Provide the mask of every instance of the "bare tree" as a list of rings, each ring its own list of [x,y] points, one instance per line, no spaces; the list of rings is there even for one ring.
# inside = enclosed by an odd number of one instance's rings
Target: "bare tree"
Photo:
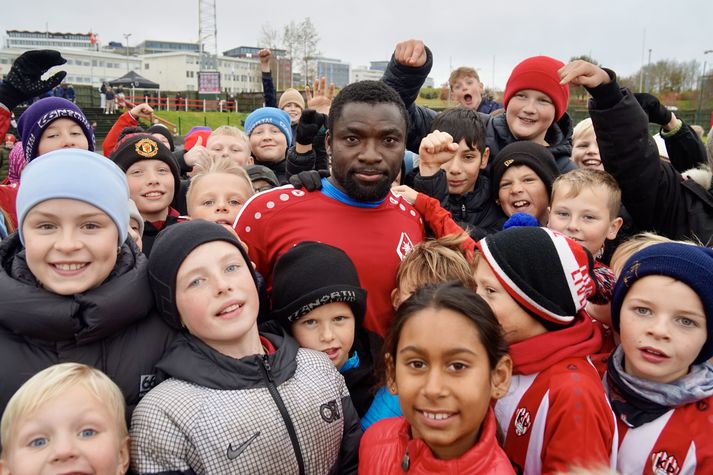
[[[301,53],[303,64],[302,70],[305,82],[308,84],[316,77],[317,73],[315,69],[314,61],[320,54],[318,49],[319,35],[314,25],[308,16],[299,25],[300,31],[301,49]]]
[[[262,25],[260,35],[258,42],[258,46],[262,48],[277,49],[280,45],[280,32],[275,28],[268,22]]]

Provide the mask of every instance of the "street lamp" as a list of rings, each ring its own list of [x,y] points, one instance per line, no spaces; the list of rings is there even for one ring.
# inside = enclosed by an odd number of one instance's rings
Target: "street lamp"
[[[706,61],[705,56],[710,53],[713,53],[713,50],[704,50],[704,60],[701,77],[699,91],[698,105],[695,118],[695,123],[699,123],[700,116],[702,105],[703,95],[703,91],[705,83]]]
[[[133,34],[129,33],[127,34],[123,34],[126,44],[125,48],[126,54],[127,74],[129,71],[129,37]]]

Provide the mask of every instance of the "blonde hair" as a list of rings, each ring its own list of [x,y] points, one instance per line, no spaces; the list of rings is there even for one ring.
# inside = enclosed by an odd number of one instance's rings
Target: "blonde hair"
[[[191,177],[191,181],[186,194],[186,202],[189,203],[193,192],[197,183],[207,175],[218,173],[230,174],[239,177],[246,184],[248,191],[248,196],[252,196],[254,193],[251,179],[243,167],[230,157],[213,157],[211,156],[198,162],[194,167]]]
[[[479,76],[477,72],[473,67],[462,66],[452,71],[449,77],[449,85],[451,89],[458,80],[462,78],[471,76],[480,81]]]
[[[249,146],[249,139],[245,132],[238,128],[233,126],[227,125],[222,125],[213,130],[209,136],[209,137],[220,136],[230,136],[238,138],[242,140]]]
[[[13,434],[18,428],[18,423],[25,417],[34,412],[47,402],[61,396],[68,390],[79,387],[87,390],[99,400],[107,408],[114,419],[119,437],[123,439],[128,436],[127,426],[125,416],[125,403],[123,395],[115,383],[101,371],[86,365],[77,363],[63,363],[51,366],[37,373],[23,384],[12,397],[5,408],[0,425],[0,444],[5,448],[9,447]]]
[[[401,263],[397,272],[397,287],[401,288],[403,284],[407,282],[417,288],[430,284],[440,283],[453,280],[459,281],[466,287],[475,290],[476,286],[472,270],[460,246],[468,237],[465,233],[455,235],[451,235],[434,240],[424,241],[414,246]]]
[[[610,260],[610,267],[616,277],[620,275],[621,271],[626,263],[632,255],[642,250],[655,244],[674,242],[679,242],[687,244],[695,245],[695,243],[684,241],[674,241],[666,237],[649,232],[645,232],[633,236],[620,244],[614,252]]]
[[[593,124],[591,118],[586,118],[581,121],[574,127],[572,137],[572,142],[576,141],[580,136],[588,131],[593,129]]]
[[[557,190],[564,185],[568,185],[568,189],[564,197],[572,198],[576,197],[586,188],[603,187],[607,193],[610,218],[612,220],[618,217],[621,205],[621,190],[617,182],[612,175],[605,171],[579,168],[566,173],[556,178],[552,186],[552,193],[549,204],[553,204]]]

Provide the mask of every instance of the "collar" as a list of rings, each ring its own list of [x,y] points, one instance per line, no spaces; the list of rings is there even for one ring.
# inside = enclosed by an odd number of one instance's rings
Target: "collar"
[[[378,201],[360,201],[352,198],[336,187],[326,178],[321,179],[322,187],[321,192],[326,196],[335,200],[351,206],[365,208],[375,208],[379,206],[384,202],[385,198]]]

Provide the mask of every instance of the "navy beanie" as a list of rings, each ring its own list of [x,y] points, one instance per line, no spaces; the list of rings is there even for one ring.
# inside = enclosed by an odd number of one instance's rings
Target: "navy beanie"
[[[273,273],[272,298],[272,308],[271,317],[277,320],[287,328],[304,315],[323,305],[336,302],[343,302],[349,304],[354,314],[357,328],[361,327],[366,309],[366,291],[361,287],[356,269],[351,259],[343,250],[324,243],[307,241],[297,244],[278,258]]]
[[[95,138],[91,125],[80,108],[70,101],[57,97],[50,97],[39,100],[26,109],[19,118],[17,127],[21,137],[27,162],[36,158],[41,136],[45,129],[56,119],[67,118],[77,123],[82,129],[87,139],[89,151],[95,151]]]
[[[654,275],[668,276],[689,286],[701,299],[706,316],[708,337],[694,363],[699,364],[704,362],[713,356],[713,288],[713,249],[681,243],[672,242],[655,244],[640,251],[631,256],[623,268],[614,289],[611,305],[612,324],[615,331],[620,334],[620,312],[625,296],[637,280],[645,276]]]
[[[257,276],[247,252],[240,242],[237,236],[221,225],[203,220],[193,220],[166,228],[157,235],[149,259],[148,270],[149,278],[157,310],[168,325],[176,329],[182,329],[181,318],[175,302],[176,292],[176,277],[182,263],[191,252],[201,245],[215,241],[225,241],[236,246],[245,260],[257,288]]]

